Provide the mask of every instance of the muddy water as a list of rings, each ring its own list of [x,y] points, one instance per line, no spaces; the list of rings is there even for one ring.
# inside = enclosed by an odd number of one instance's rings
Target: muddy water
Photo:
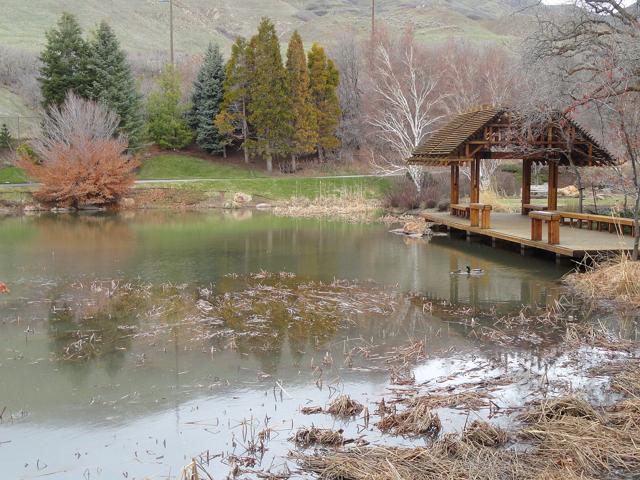
[[[389,352],[415,338],[425,342],[427,358],[419,361],[414,372],[419,382],[435,381],[459,372],[471,377],[479,362],[492,364],[498,376],[509,363],[527,364],[529,369],[547,368],[536,352],[493,347],[469,336],[462,325],[449,323],[405,295],[412,291],[431,302],[509,311],[554,298],[563,269],[550,262],[447,238],[410,240],[389,234],[384,226],[281,218],[244,211],[233,215],[155,212],[117,216],[22,217],[0,220],[0,279],[10,285],[11,294],[0,298],[0,465],[3,479],[49,478],[54,479],[179,478],[181,468],[200,452],[210,452],[209,470],[216,479],[226,475],[231,454],[244,459],[261,430],[269,433],[260,462],[244,461],[244,470],[284,469],[282,457],[294,446],[286,440],[303,424],[345,429],[347,435],[375,441],[378,433],[325,415],[305,416],[298,411],[302,405],[324,406],[342,390],[363,403],[375,402],[389,392]],[[281,281],[296,291],[302,283],[309,289],[305,302],[316,302],[297,311],[284,296],[272,303],[255,305],[257,281],[245,282],[247,273],[264,271],[296,274]],[[209,312],[210,306],[236,291],[246,306],[221,316]],[[349,309],[342,305],[358,295],[329,287],[335,279],[356,281],[361,303]],[[486,272],[477,278],[448,273],[468,265]],[[453,414],[443,419],[444,430],[458,428],[466,419]],[[119,296],[124,284],[131,286],[133,294]],[[313,317],[297,324],[296,315]]]

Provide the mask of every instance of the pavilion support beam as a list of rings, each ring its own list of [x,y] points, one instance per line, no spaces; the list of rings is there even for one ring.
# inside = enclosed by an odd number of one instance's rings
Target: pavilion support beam
[[[451,185],[450,204],[459,204],[459,163],[451,163]]]
[[[523,159],[522,185],[522,189],[521,200],[522,206],[521,211],[522,215],[527,215],[528,213],[524,205],[529,205],[531,202],[531,182],[532,164],[532,160],[528,159]]]
[[[480,159],[476,157],[472,160],[471,165],[470,203],[480,203]]]
[[[558,162],[550,161],[548,164],[548,210],[553,211],[557,210],[558,181]]]

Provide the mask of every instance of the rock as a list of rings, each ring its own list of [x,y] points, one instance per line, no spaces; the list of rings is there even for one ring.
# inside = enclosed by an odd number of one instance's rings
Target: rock
[[[565,197],[578,197],[579,195],[579,190],[573,185],[569,185],[569,186],[562,188],[558,189],[558,194]]]
[[[243,205],[248,203],[252,201],[252,197],[251,195],[240,192],[236,192],[233,198],[233,202],[239,205]]]
[[[406,234],[417,234],[424,235],[428,230],[427,223],[423,220],[418,220],[416,221],[410,221],[405,223],[403,227],[403,232]]]
[[[24,212],[37,212],[47,210],[42,205],[38,204],[28,204],[30,205],[25,205],[23,209]]]
[[[120,202],[121,207],[124,208],[134,208],[135,206],[135,201],[133,198],[127,197],[126,198],[122,198],[122,199]]]
[[[53,213],[69,213],[74,211],[74,209],[66,207],[54,207],[49,210]]]
[[[226,201],[225,203],[224,201],[223,208],[226,209],[230,209],[237,208],[234,206],[234,202],[230,201]]]
[[[268,209],[272,208],[272,205],[267,203],[260,203],[255,206],[256,209]]]

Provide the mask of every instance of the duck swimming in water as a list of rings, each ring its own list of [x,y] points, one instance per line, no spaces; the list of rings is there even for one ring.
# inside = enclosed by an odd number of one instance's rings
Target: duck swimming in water
[[[459,269],[455,271],[450,272],[451,275],[458,275],[477,276],[482,275],[484,274],[484,270],[480,268],[476,268],[472,269],[470,266],[466,266],[466,270]]]

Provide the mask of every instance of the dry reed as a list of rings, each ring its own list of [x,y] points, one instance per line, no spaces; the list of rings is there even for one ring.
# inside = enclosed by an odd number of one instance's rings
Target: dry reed
[[[376,425],[382,432],[405,436],[435,436],[440,432],[442,425],[439,416],[425,403],[418,402],[409,406],[401,412],[384,415]]]
[[[337,446],[343,445],[345,441],[341,430],[335,431],[328,429],[322,429],[313,426],[309,428],[301,428],[298,430],[293,438],[296,444],[305,447],[312,445]]]
[[[362,404],[352,399],[346,395],[341,395],[333,401],[327,409],[326,411],[331,414],[335,416],[344,417],[352,417],[359,414],[363,411],[364,407]]]

